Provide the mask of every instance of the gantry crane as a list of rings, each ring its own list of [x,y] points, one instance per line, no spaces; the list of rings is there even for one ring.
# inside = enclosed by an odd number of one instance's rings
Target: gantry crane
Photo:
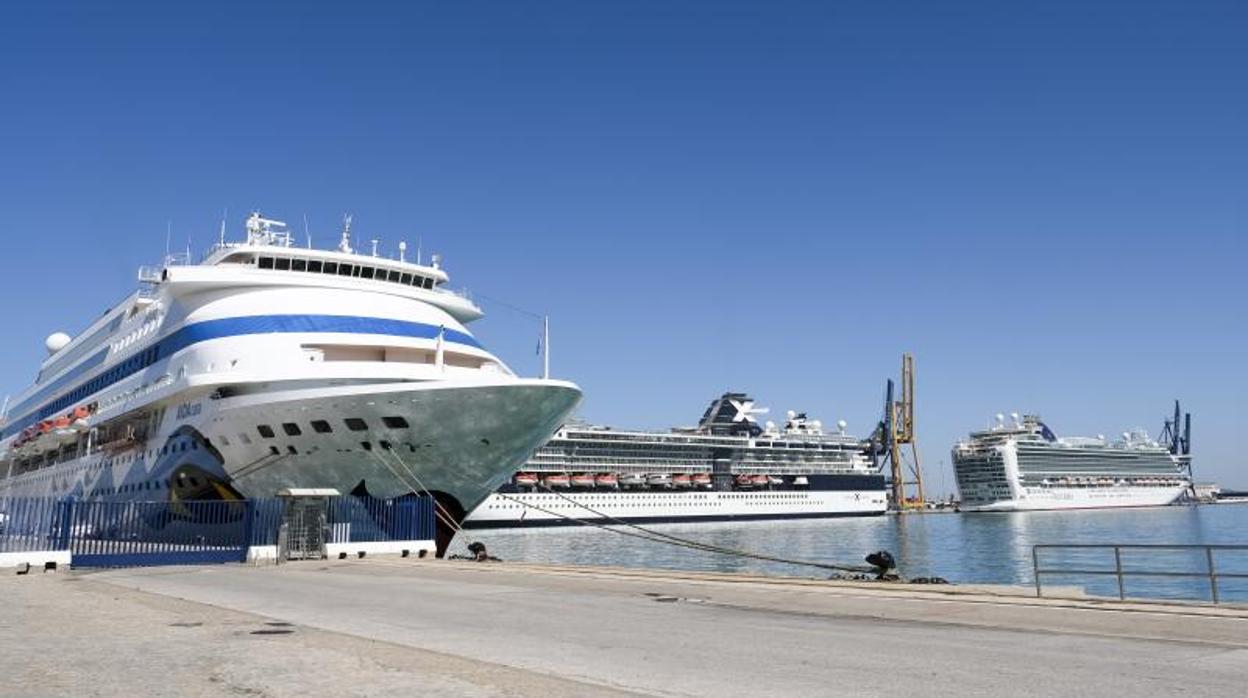
[[[887,381],[883,416],[872,439],[877,462],[881,458],[888,463],[893,507],[898,510],[925,507],[925,499],[920,462],[917,448],[914,419],[914,369],[913,356],[907,353],[902,356],[901,389],[900,399],[895,399],[893,379]],[[910,445],[910,458],[908,463],[904,455],[905,445]],[[907,496],[907,485],[914,485],[914,496]],[[907,474],[912,480],[906,480]]]

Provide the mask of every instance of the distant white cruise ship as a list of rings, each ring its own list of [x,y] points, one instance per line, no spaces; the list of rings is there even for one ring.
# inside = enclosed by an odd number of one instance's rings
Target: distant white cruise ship
[[[1191,487],[1190,464],[1190,414],[1183,435],[1179,434],[1177,404],[1175,420],[1167,423],[1168,445],[1154,441],[1142,430],[1124,433],[1121,440],[1112,442],[1100,436],[1095,438],[1073,437],[1059,438],[1036,416],[1014,417],[1009,425],[1000,414],[993,428],[971,433],[970,438],[955,445],[951,454],[963,511],[1001,511],[1156,506],[1174,503]]]
[[[784,426],[757,424],[752,400],[743,393],[727,393],[711,402],[698,427],[659,432],[628,431],[581,424],[565,425],[536,453],[516,476],[469,515],[465,527],[541,526],[578,523],[710,521],[881,515],[887,510],[885,482],[864,441],[846,434],[843,421],[836,432],[825,433],[820,422],[790,411]]]
[[[353,251],[348,218],[337,250],[323,251],[295,246],[284,224],[253,214],[246,222],[246,241],[217,244],[198,265],[170,257],[161,267],[140,269],[140,287],[74,338],[58,332],[47,339],[48,354],[33,385],[6,403],[0,435],[0,494],[133,500],[268,497],[287,487],[317,487],[385,498],[430,491],[453,518],[461,518],[510,476],[563,423],[580,398],[580,390],[569,382],[520,378],[480,344],[464,326],[483,314],[471,300],[446,288],[448,277],[435,256],[429,265],[407,262],[402,244],[398,260]]]

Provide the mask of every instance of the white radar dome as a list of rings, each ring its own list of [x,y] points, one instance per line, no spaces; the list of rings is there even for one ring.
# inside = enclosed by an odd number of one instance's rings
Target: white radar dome
[[[64,348],[72,339],[69,335],[63,332],[57,332],[48,336],[45,341],[45,346],[49,354],[55,354]]]
[[[842,432],[846,429],[848,425],[846,420],[842,419],[837,421],[837,426]]]

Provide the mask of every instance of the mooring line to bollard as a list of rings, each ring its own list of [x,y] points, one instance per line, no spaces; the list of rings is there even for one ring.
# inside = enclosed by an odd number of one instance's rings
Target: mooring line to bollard
[[[543,489],[580,507],[616,525],[623,526],[640,531],[646,535],[619,530],[608,525],[584,519],[579,519],[546,509],[499,492],[494,493],[500,496],[559,518],[583,525],[590,525],[619,534],[627,535],[649,541],[724,555],[846,572],[868,573],[875,572],[876,568],[872,567],[845,565],[771,556],[753,552],[711,545],[653,530],[608,515],[551,489],[543,485]]]

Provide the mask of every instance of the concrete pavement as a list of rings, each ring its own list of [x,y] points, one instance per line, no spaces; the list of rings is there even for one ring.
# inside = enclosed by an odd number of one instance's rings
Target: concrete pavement
[[[433,688],[446,695],[583,695],[620,692],[659,695],[1001,695],[1159,695],[1192,690],[1208,695],[1241,695],[1248,662],[1248,611],[1206,607],[1031,599],[1009,590],[894,587],[724,575],[403,560],[372,560],[251,567],[229,566],[112,571],[33,582],[52,591],[43,608],[17,619],[6,609],[0,666],[12,677],[8,648],[20,645],[25,626],[56,610],[57,594],[109,596],[120,632],[71,650],[82,658],[138,644],[166,650],[168,641],[202,636],[191,645],[192,666],[164,670],[193,686],[196,676],[224,676],[231,687],[267,694],[381,693],[402,686]],[[169,615],[187,614],[205,624],[191,628],[169,625]],[[286,635],[250,635],[269,626],[296,630]],[[112,621],[73,634],[106,635]],[[7,599],[23,584],[4,583]]]

